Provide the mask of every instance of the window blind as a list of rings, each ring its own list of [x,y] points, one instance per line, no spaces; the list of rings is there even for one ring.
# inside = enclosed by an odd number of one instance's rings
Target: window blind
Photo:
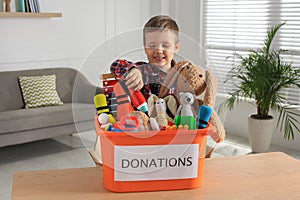
[[[217,76],[219,83],[218,94],[228,94],[234,87],[232,83],[222,83],[226,78],[227,72],[231,69],[232,65],[236,65],[240,60],[233,60],[227,58],[233,58],[233,54],[236,53],[243,55],[247,55],[249,49],[257,49],[262,45],[268,29],[274,25],[286,21],[286,23],[277,34],[274,43],[277,48],[290,50],[287,54],[283,55],[285,61],[292,61],[294,67],[300,68],[300,2],[297,0],[237,0],[203,0],[203,24],[204,46],[209,59],[207,66]],[[300,104],[300,89],[296,88],[292,88],[283,92],[292,104]]]

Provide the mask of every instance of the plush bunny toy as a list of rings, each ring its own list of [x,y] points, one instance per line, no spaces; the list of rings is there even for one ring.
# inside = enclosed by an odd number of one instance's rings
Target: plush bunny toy
[[[154,117],[157,121],[159,126],[162,127],[168,125],[168,122],[173,122],[173,120],[167,113],[167,109],[169,109],[174,116],[176,113],[177,108],[177,104],[176,100],[174,96],[169,95],[164,98],[160,98],[153,94],[148,98],[147,103],[148,101],[148,113],[150,117]]]
[[[211,72],[206,70],[199,66],[194,65],[191,61],[180,61],[170,71],[165,79],[160,91],[159,97],[162,98],[168,95],[169,90],[172,86],[176,86],[176,97],[181,92],[189,92],[197,96],[197,101],[194,102],[193,106],[196,112],[202,104],[209,106],[213,109],[216,99],[217,80]],[[210,119],[210,123],[217,129],[216,134],[210,136],[217,142],[220,142],[224,140],[225,136],[225,131],[217,113],[213,110],[213,113]],[[203,99],[199,96],[204,95]]]

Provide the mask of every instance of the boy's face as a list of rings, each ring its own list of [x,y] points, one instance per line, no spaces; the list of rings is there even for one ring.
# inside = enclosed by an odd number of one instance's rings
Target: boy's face
[[[158,30],[153,32],[149,32],[145,34],[145,45],[144,43],[145,52],[147,56],[149,63],[155,65],[159,66],[163,71],[168,72],[168,71],[171,67],[171,62],[174,56],[174,54],[178,52],[180,45],[180,44],[177,40],[176,36],[174,32],[169,30],[163,31]]]

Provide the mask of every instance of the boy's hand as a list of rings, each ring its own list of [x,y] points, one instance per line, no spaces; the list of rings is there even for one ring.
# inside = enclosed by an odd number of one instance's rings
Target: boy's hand
[[[129,89],[130,88],[131,88],[135,90],[140,90],[144,85],[142,78],[142,74],[141,73],[138,69],[134,68],[132,69],[131,69],[129,73],[126,75],[125,79],[125,83]]]

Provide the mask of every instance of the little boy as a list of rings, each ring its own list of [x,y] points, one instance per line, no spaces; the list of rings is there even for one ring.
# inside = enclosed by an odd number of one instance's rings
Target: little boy
[[[146,99],[152,94],[158,95],[161,86],[169,70],[175,65],[175,61],[173,60],[174,54],[178,52],[180,45],[178,37],[178,33],[179,29],[177,24],[174,20],[167,16],[162,15],[158,15],[151,18],[145,25],[143,31],[143,39],[144,49],[148,59],[148,63],[144,62],[138,62],[134,63],[126,60],[117,60],[113,62],[110,68],[111,73],[118,77],[124,78],[126,84],[128,88],[132,88],[136,90],[140,90]]]

